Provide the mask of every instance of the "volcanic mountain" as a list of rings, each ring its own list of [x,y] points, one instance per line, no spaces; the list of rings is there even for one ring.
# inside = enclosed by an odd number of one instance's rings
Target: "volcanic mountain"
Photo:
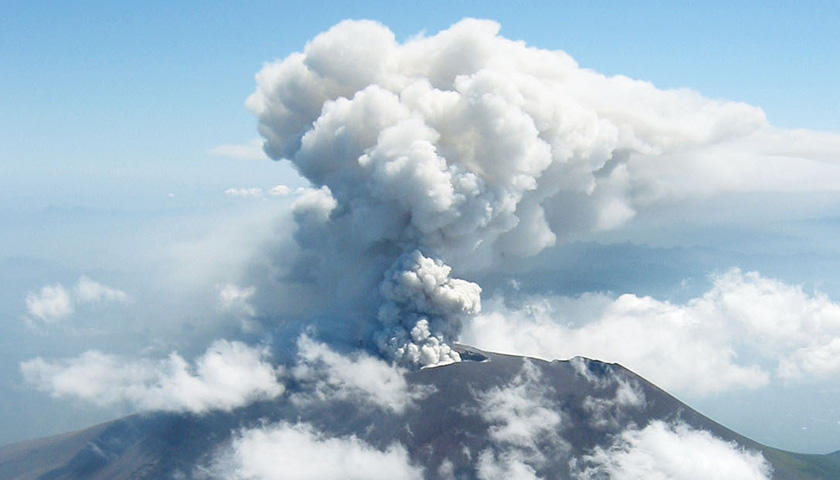
[[[565,361],[548,361],[485,352],[458,345],[463,362],[406,372],[400,395],[374,394],[362,387],[365,382],[394,381],[380,378],[337,381],[287,383],[287,391],[278,399],[259,401],[230,412],[211,412],[200,415],[166,413],[133,415],[81,431],[0,447],[0,480],[40,479],[363,478],[489,479],[494,478],[594,479],[649,478],[707,478],[840,479],[840,451],[827,455],[802,455],[764,446],[721,426],[624,367],[578,357]]]

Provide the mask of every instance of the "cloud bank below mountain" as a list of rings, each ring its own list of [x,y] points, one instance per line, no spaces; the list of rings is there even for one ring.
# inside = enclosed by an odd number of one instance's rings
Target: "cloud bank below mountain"
[[[269,362],[267,349],[252,348],[242,343],[219,340],[213,344],[191,365],[174,351],[166,360],[156,361],[143,360],[137,361],[124,359],[97,351],[88,351],[77,357],[58,361],[47,361],[40,357],[21,363],[21,371],[26,381],[57,398],[78,398],[100,406],[127,405],[134,411],[158,411],[204,413],[213,410],[229,411],[259,399],[275,398],[283,393],[285,387],[278,378],[281,370]]]

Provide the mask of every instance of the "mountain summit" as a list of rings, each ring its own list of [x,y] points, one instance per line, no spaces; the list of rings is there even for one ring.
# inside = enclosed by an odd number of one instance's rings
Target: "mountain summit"
[[[355,377],[327,373],[318,381],[311,374],[289,384],[282,398],[262,401],[228,412],[135,415],[80,431],[0,448],[0,479],[277,479],[281,478],[550,479],[693,478],[803,480],[840,478],[840,455],[803,455],[772,449],[742,436],[710,420],[622,366],[581,358],[554,362],[486,352],[457,345],[462,362],[407,372],[401,377],[385,377],[359,367]]]

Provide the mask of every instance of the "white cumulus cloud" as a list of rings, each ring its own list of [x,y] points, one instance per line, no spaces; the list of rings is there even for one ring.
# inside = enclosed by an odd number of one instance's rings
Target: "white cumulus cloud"
[[[225,284],[217,287],[219,307],[224,311],[248,317],[254,316],[256,312],[250,301],[256,292],[256,288],[252,286],[248,287],[243,287],[233,284]]]
[[[581,357],[575,357],[569,361],[577,373],[587,379],[595,390],[601,390],[614,388],[613,398],[605,397],[589,396],[584,399],[583,407],[589,416],[589,424],[593,427],[599,429],[617,429],[631,410],[640,409],[646,407],[646,398],[640,386],[636,380],[623,378],[614,371],[611,365],[604,366],[606,375],[596,376],[589,369],[590,361]]]
[[[130,360],[96,351],[88,351],[75,358],[51,361],[39,357],[20,363],[21,372],[27,382],[57,398],[76,398],[99,405],[128,405],[137,411],[165,411],[203,413],[212,410],[231,410],[257,399],[273,398],[282,394],[285,388],[280,381],[278,368],[272,365],[265,350],[249,347],[241,342],[215,341],[192,365],[175,352],[165,360]]]
[[[345,437],[333,437],[325,435],[305,423],[292,424],[282,423],[259,429],[251,429],[240,432],[229,451],[218,456],[209,470],[211,478],[238,480],[394,480],[420,480],[424,478],[422,469],[411,464],[406,449],[398,443],[381,450],[353,436]]]
[[[25,301],[28,314],[33,317],[45,323],[55,323],[67,317],[74,312],[73,301],[69,292],[60,284],[42,287],[38,292],[31,292],[27,294]]]
[[[572,476],[577,480],[592,480],[608,478],[612,480],[635,480],[639,479],[660,480],[768,480],[772,478],[770,465],[759,452],[745,450],[733,443],[725,442],[702,430],[695,430],[683,424],[670,425],[660,421],[654,421],[642,429],[627,429],[607,448],[597,447],[589,454],[574,463],[576,469]]]
[[[282,185],[277,185],[271,188],[268,193],[272,196],[283,197],[287,196],[291,193],[291,189],[288,186],[280,184]]]
[[[224,191],[225,195],[233,197],[250,198],[258,198],[262,197],[264,193],[262,189],[256,187],[246,188],[230,188]]]

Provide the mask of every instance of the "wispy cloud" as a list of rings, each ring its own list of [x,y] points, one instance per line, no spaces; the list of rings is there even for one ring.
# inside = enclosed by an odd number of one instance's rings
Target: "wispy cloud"
[[[268,195],[279,197],[284,197],[289,195],[292,191],[288,186],[284,185],[277,185],[273,187],[268,191]]]
[[[28,316],[27,321],[34,326],[36,323],[45,325],[58,323],[72,315],[78,305],[93,304],[99,304],[109,302],[128,302],[131,298],[121,290],[101,284],[85,276],[79,278],[77,285],[71,290],[66,289],[62,284],[44,286],[38,292],[30,292],[26,295],[25,302]]]
[[[263,67],[247,106],[257,115],[266,150],[273,159],[287,159],[314,187],[301,190],[283,225],[264,217],[224,222],[215,235],[173,248],[167,285],[200,285],[206,305],[241,318],[260,314],[304,329],[312,321],[343,348],[301,336],[297,361],[286,373],[302,387],[289,400],[298,403],[352,400],[391,413],[406,412],[422,394],[407,387],[403,370],[373,355],[414,367],[438,365],[460,359],[448,343],[458,338],[483,348],[548,357],[592,356],[623,363],[664,387],[697,395],[767,385],[774,377],[793,380],[831,377],[840,371],[840,306],[824,296],[738,269],[717,276],[707,293],[682,304],[635,295],[586,294],[576,298],[539,297],[485,300],[482,316],[481,288],[466,276],[493,270],[499,260],[533,256],[565,239],[619,230],[643,212],[677,201],[700,201],[722,193],[840,193],[840,136],[770,127],[760,107],[706,98],[689,90],[667,90],[621,76],[609,77],[584,68],[563,52],[543,50],[501,37],[496,22],[467,19],[436,35],[416,37],[400,44],[389,29],[373,21],[345,21],[307,43],[304,51]],[[20,366],[28,382],[54,396],[76,398],[105,405],[126,404],[137,410],[203,411],[234,408],[257,398],[274,398],[285,391],[279,373],[263,349],[220,340],[191,363],[175,353],[162,360],[136,360],[92,350],[66,360],[31,359]],[[524,371],[514,383],[485,393],[483,417],[500,448],[477,452],[482,478],[534,476],[541,459],[534,438],[556,440],[545,427],[562,428],[562,415],[549,405],[533,371]],[[306,424],[282,424],[270,429],[243,431],[228,464],[232,477],[277,478],[257,453],[311,460],[318,449],[368,465],[379,461],[410,478],[418,475],[399,444],[382,450],[350,437],[328,437]],[[81,278],[76,288],[49,285],[26,295],[27,318],[34,324],[59,324],[86,305],[128,301],[127,293]],[[615,383],[615,396],[584,405],[596,424],[614,425],[615,408],[640,406],[645,399],[632,383]],[[244,145],[219,145],[207,153],[243,160],[264,160],[263,139]],[[228,188],[223,194],[240,200],[290,196],[288,186]],[[673,426],[627,434],[621,451],[646,444],[647,435],[699,439]],[[623,471],[592,454],[590,468]],[[584,316],[572,319],[563,316],[565,305]],[[362,344],[368,351],[346,353]],[[345,472],[316,471],[327,477]]]
[[[534,297],[512,311],[498,299],[489,304],[488,312],[474,319],[469,325],[462,340],[483,348],[542,356],[548,358],[567,358],[579,355],[620,362],[667,389],[699,395],[740,388],[755,388],[767,385],[773,375],[786,379],[823,378],[840,372],[840,361],[833,354],[840,343],[840,306],[821,293],[808,294],[798,287],[751,272],[733,269],[713,277],[713,286],[708,292],[681,305],[628,293],[615,298],[602,294],[589,294],[574,298],[555,298]],[[564,317],[564,310],[576,312],[577,318]]]
[[[770,480],[772,468],[759,452],[745,450],[737,445],[719,439],[705,431],[692,429],[684,424],[669,425],[661,421],[655,421],[642,429],[631,428],[621,433],[610,447],[597,447],[579,461],[573,461],[573,477],[577,480],[593,480],[607,478],[614,480],[660,479],[679,480],[700,480],[713,478],[720,480]]]
[[[416,387],[410,387],[405,378],[406,370],[385,361],[362,352],[357,352],[349,356],[343,356],[332,350],[325,344],[314,341],[306,335],[302,335],[297,342],[298,350],[298,363],[292,370],[292,375],[305,387],[292,399],[299,403],[306,404],[339,400],[353,400],[362,405],[373,405],[397,413],[402,413],[417,400],[429,394],[428,390]]]
[[[397,443],[382,449],[372,446],[354,436],[338,437],[325,435],[306,423],[282,423],[262,428],[245,430],[238,434],[229,451],[219,455],[207,470],[211,478],[238,480],[335,480],[353,478],[376,480],[423,480],[423,469],[412,465],[406,449]]]
[[[269,160],[262,148],[263,142],[261,139],[255,139],[247,144],[228,144],[216,146],[208,151],[208,154],[216,156],[226,157],[238,160],[252,161],[257,160]]]
[[[224,191],[225,195],[232,197],[249,198],[262,198],[266,196],[275,197],[285,197],[294,192],[287,186],[280,184],[282,185],[277,185],[267,190],[257,187],[252,187],[230,188]]]
[[[577,373],[587,379],[595,391],[602,391],[608,389],[615,389],[612,398],[606,397],[589,396],[583,400],[583,409],[589,414],[589,423],[593,428],[615,430],[621,426],[631,412],[642,409],[646,406],[646,397],[640,386],[636,380],[623,378],[617,374],[610,364],[602,368],[602,374],[596,375],[590,371],[590,360],[575,356],[570,363]]]
[[[45,323],[55,323],[67,317],[74,312],[73,301],[68,291],[60,284],[42,287],[37,293],[33,292],[28,293],[25,300],[28,314],[33,318]]]
[[[233,197],[254,198],[259,198],[264,195],[264,191],[260,188],[253,187],[251,188],[230,188],[225,191],[225,195]]]
[[[252,286],[248,287],[243,287],[233,284],[225,284],[217,287],[218,291],[218,296],[219,308],[224,311],[243,316],[250,317],[254,316],[256,312],[250,301],[256,292],[256,288]]]
[[[27,382],[57,398],[75,398],[99,405],[127,405],[137,411],[165,411],[203,413],[212,410],[230,410],[261,398],[273,398],[283,394],[284,387],[279,378],[280,371],[269,362],[267,350],[249,347],[241,342],[215,341],[192,365],[175,352],[164,360],[132,360],[96,351],[88,351],[75,358],[51,361],[39,357],[20,363],[21,371]]]

